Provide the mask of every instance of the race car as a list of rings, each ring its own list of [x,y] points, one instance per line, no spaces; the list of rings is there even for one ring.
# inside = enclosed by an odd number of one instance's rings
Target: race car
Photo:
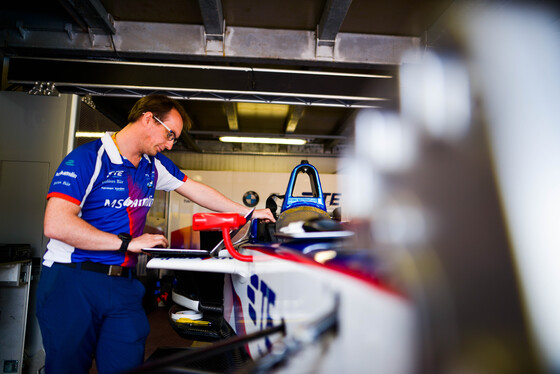
[[[416,359],[415,315],[413,307],[405,295],[380,277],[377,259],[366,249],[360,248],[359,239],[351,226],[332,218],[326,210],[319,174],[314,166],[303,160],[291,173],[285,195],[272,197],[284,199],[275,224],[251,220],[251,212],[246,217],[227,213],[198,213],[193,216],[193,230],[222,231],[223,241],[193,250],[144,249],[154,257],[147,264],[147,268],[174,270],[176,280],[172,293],[174,304],[169,311],[169,320],[176,332],[186,339],[196,342],[189,347],[169,350],[168,354],[147,362],[133,372],[168,372],[172,370],[198,370],[206,372],[294,372],[411,373]],[[297,178],[306,175],[309,180],[312,196],[293,196]],[[276,215],[276,208],[271,196],[267,204]]]

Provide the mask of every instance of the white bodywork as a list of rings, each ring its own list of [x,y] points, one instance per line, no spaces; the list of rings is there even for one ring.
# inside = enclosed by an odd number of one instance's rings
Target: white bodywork
[[[264,328],[281,324],[282,320],[286,323],[286,337],[278,335],[256,341],[248,346],[251,356],[256,359],[268,353],[270,346],[284,339],[308,343],[298,354],[291,356],[284,368],[285,372],[362,373],[407,373],[414,372],[415,357],[414,314],[411,303],[402,296],[388,289],[371,282],[326,267],[309,259],[308,263],[299,262],[296,258],[288,259],[271,256],[253,250],[254,262],[243,262],[229,258],[192,259],[188,258],[155,258],[149,261],[147,268],[227,273],[224,289],[224,317],[239,335],[251,333]],[[333,339],[318,345],[309,341],[309,326],[331,312],[337,307],[338,329]]]

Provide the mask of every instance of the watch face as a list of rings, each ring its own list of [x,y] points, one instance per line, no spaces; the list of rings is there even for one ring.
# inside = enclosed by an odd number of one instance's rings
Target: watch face
[[[132,237],[130,234],[126,233],[121,233],[117,235],[122,241],[121,248],[120,246],[119,252],[126,252],[129,244],[132,239]]]

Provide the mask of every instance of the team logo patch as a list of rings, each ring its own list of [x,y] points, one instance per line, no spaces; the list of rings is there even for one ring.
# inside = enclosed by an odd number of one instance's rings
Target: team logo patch
[[[65,165],[70,166],[74,166],[74,160],[69,160],[65,162]]]
[[[153,177],[149,176],[151,175],[147,173],[145,175],[145,179],[147,182],[147,187],[149,188],[153,188],[154,184],[154,182]],[[152,175],[156,174],[154,173],[156,172],[152,172]]]
[[[243,196],[243,203],[248,207],[254,207],[258,204],[259,200],[259,195],[254,191],[247,191]]]

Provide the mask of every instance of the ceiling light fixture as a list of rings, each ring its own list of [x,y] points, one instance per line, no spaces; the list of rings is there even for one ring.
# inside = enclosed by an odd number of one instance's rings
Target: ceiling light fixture
[[[106,133],[104,132],[76,132],[75,137],[80,138],[100,138]]]
[[[223,136],[218,139],[223,142],[246,143],[272,144],[298,145],[303,145],[307,143],[307,141],[303,139],[289,138],[275,138],[253,137],[245,137],[227,136]]]

